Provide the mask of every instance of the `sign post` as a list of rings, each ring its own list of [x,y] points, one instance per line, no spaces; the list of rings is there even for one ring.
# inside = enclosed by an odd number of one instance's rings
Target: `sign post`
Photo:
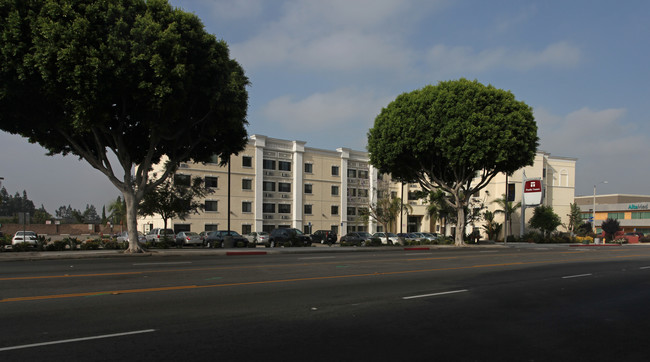
[[[522,183],[523,187],[522,198],[522,204],[521,206],[522,212],[520,236],[523,236],[525,231],[525,211],[526,207],[540,205],[542,200],[542,182],[541,178],[527,179],[524,171],[522,174]]]

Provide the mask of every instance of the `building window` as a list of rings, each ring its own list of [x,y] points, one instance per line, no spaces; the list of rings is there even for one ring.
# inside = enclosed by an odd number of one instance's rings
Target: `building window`
[[[278,204],[278,213],[281,213],[286,214],[291,213],[291,205],[289,204]]]
[[[219,224],[205,224],[204,226],[204,230],[207,231],[215,231],[219,230]]]
[[[356,197],[357,195],[357,189],[352,188],[348,188],[347,192],[347,196],[350,197]]]
[[[356,209],[353,207],[348,207],[347,210],[347,214],[350,215],[356,215]]]
[[[263,212],[266,213],[275,213],[275,204],[269,203],[263,203]]]
[[[218,188],[218,177],[214,177],[206,176],[205,179],[205,187],[214,188]]]
[[[304,172],[307,173],[313,173],[313,164],[311,163],[305,163],[304,168]]]
[[[312,213],[312,205],[308,204],[304,205],[304,214],[309,215],[313,214]]]
[[[179,174],[175,174],[174,177],[174,183],[175,185],[184,186],[190,186],[190,182],[191,176],[189,175]]]
[[[338,225],[331,225],[331,226],[330,230],[335,233],[338,234]]]
[[[252,225],[248,224],[243,224],[242,227],[242,233],[243,235],[248,234],[252,232]]]
[[[353,169],[348,169],[348,178],[356,178],[357,176],[357,170]]]
[[[252,167],[252,157],[250,156],[243,156],[242,159],[242,166],[247,168]]]
[[[210,201],[206,200],[205,203],[205,211],[208,212],[214,212],[218,211],[218,201]]]
[[[274,160],[270,160],[264,159],[263,162],[263,169],[271,170],[275,170],[275,162]]]
[[[339,206],[337,205],[332,205],[331,208],[331,215],[338,215],[339,213]]]
[[[291,162],[285,161],[279,161],[278,164],[278,169],[282,171],[291,171]]]
[[[331,186],[331,195],[334,196],[338,196],[339,194],[339,186],[335,185]]]
[[[608,213],[608,218],[615,219],[625,219],[625,213],[623,212],[610,212],[612,213]]]
[[[635,212],[631,213],[631,218],[634,219],[650,219],[650,212]]]
[[[363,179],[368,179],[368,171],[366,170],[359,170],[358,173],[358,178]]]
[[[248,201],[243,201],[242,204],[242,212],[245,213],[251,213],[252,211],[252,202]]]
[[[307,194],[312,194],[312,184],[305,184],[304,187],[304,193]]]
[[[263,191],[275,191],[275,182],[268,181],[264,181],[263,184]]]
[[[252,190],[252,180],[250,179],[242,179],[242,189],[245,190]]]
[[[291,185],[292,184],[288,183],[279,182],[278,185],[278,191],[281,192],[291,192]]]
[[[332,166],[331,168],[331,172],[332,176],[339,176],[339,166]]]

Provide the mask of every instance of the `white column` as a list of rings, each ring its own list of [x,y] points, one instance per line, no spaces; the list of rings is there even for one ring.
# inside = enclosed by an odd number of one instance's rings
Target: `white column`
[[[341,189],[340,198],[341,202],[340,209],[340,224],[341,226],[340,235],[344,235],[347,234],[348,221],[347,220],[348,217],[347,212],[347,191],[348,187],[347,178],[347,173],[350,150],[346,148],[340,148],[336,150],[341,154],[340,174],[341,180]]]
[[[293,218],[292,223],[294,228],[301,230],[303,230],[303,193],[304,189],[303,180],[303,173],[304,169],[303,158],[305,142],[299,141],[293,141],[293,150],[292,148],[293,156],[293,189],[292,191],[293,195],[292,212]]]
[[[254,170],[255,174],[254,183],[254,225],[253,231],[261,232],[263,228],[263,165],[264,149],[267,137],[258,135],[252,135],[251,138],[254,142],[255,147],[254,166]]]
[[[369,165],[369,194],[368,196],[369,200],[369,204],[375,206],[377,201],[377,176],[378,174],[376,169],[371,165]],[[370,217],[368,221],[369,233],[374,234],[377,230],[376,220]],[[384,230],[384,232],[388,232],[388,230]]]

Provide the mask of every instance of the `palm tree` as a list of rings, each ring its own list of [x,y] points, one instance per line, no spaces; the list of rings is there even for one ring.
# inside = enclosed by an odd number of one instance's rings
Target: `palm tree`
[[[446,226],[450,218],[452,218],[456,215],[456,211],[445,200],[446,195],[443,191],[439,190],[434,190],[429,195],[429,204],[427,207],[427,215],[431,218],[435,220],[445,220],[441,222],[443,229],[443,236],[446,229]]]
[[[508,221],[509,235],[504,235],[504,240],[506,240],[508,236],[512,234],[512,216],[516,210],[521,207],[521,202],[513,203],[512,201],[508,201],[505,194],[502,194],[502,198],[497,199],[493,200],[493,203],[497,203],[501,208],[494,211],[495,214],[505,214]]]
[[[122,225],[126,225],[126,204],[119,195],[116,200],[108,205],[108,209],[110,213],[111,213],[109,217],[113,225],[119,224]]]

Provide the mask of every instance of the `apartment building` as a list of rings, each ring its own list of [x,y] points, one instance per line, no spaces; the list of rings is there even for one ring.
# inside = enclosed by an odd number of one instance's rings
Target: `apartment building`
[[[375,229],[372,223],[366,225],[359,217],[359,210],[367,206],[374,192],[377,175],[373,167],[368,164],[368,153],[344,148],[328,150],[305,147],[305,142],[276,139],[260,135],[251,135],[245,150],[230,159],[230,170],[215,163],[182,163],[174,178],[180,182],[188,182],[191,177],[201,177],[214,192],[205,199],[205,211],[188,217],[184,220],[171,220],[171,227],[176,231],[206,231],[227,229],[230,221],[230,228],[243,234],[253,231],[269,231],[282,227],[298,228],[306,232],[324,229],[344,233],[348,231],[363,231]],[[153,228],[163,226],[160,217],[147,217],[138,219],[138,229],[146,233]]]
[[[506,178],[506,174],[499,174],[483,189],[473,196],[472,200],[476,206],[484,205],[483,211],[495,211],[501,208],[494,200],[501,198],[506,194],[506,188],[516,204],[522,201],[523,179],[539,179],[542,183],[542,205],[551,206],[556,214],[561,218],[563,226],[559,227],[557,231],[567,231],[564,225],[568,225],[570,206],[574,199],[576,158],[552,156],[549,152],[538,151],[535,157],[533,165],[518,170]],[[455,224],[429,217],[427,213],[428,200],[417,199],[417,191],[422,190],[418,184],[411,184],[391,183],[391,189],[394,194],[408,202],[412,209],[410,213],[404,212],[397,222],[397,232],[432,232],[447,235],[455,235]],[[508,235],[520,235],[529,231],[527,223],[533,212],[533,208],[529,205],[524,212],[525,221],[522,229],[522,208],[517,210],[508,224],[512,224],[512,230],[509,230]],[[484,235],[482,219],[468,224],[466,230],[467,234],[475,228]],[[494,217],[496,222],[503,224],[504,220],[504,214],[498,214]],[[498,238],[503,239],[505,227]]]
[[[174,177],[179,182],[189,182],[190,177],[201,177],[214,192],[205,199],[205,211],[191,215],[184,220],[176,219],[168,221],[175,231],[205,231],[231,229],[243,234],[253,231],[269,231],[282,227],[298,228],[308,233],[322,229],[336,231],[340,236],[353,231],[384,231],[382,226],[371,221],[366,223],[360,218],[360,212],[376,199],[378,193],[389,192],[410,204],[413,211],[403,213],[394,224],[389,226],[390,232],[433,232],[453,236],[455,225],[427,216],[427,200],[417,199],[415,191],[421,190],[419,185],[393,182],[388,175],[380,175],[370,163],[367,152],[341,148],[329,150],[306,147],[306,142],[277,139],[259,135],[252,135],[244,151],[231,158],[229,167],[221,167],[216,163],[183,163]],[[505,175],[499,175],[474,198],[493,211],[499,207],[492,201],[505,193],[507,186],[517,202],[521,200],[523,172],[529,178],[538,178],[543,181],[544,191],[543,204],[552,206],[564,224],[568,223],[569,204],[573,202],[575,183],[575,159],[552,156],[540,151],[536,156],[534,165],[515,172],[506,182]],[[138,228],[145,233],[156,227],[162,227],[163,222],[158,216],[138,219]],[[512,220],[514,235],[519,235],[520,210]],[[481,230],[481,221],[468,225],[468,232],[475,228]],[[532,209],[527,209],[526,220],[532,215]],[[497,216],[497,222],[503,222],[503,216]]]

